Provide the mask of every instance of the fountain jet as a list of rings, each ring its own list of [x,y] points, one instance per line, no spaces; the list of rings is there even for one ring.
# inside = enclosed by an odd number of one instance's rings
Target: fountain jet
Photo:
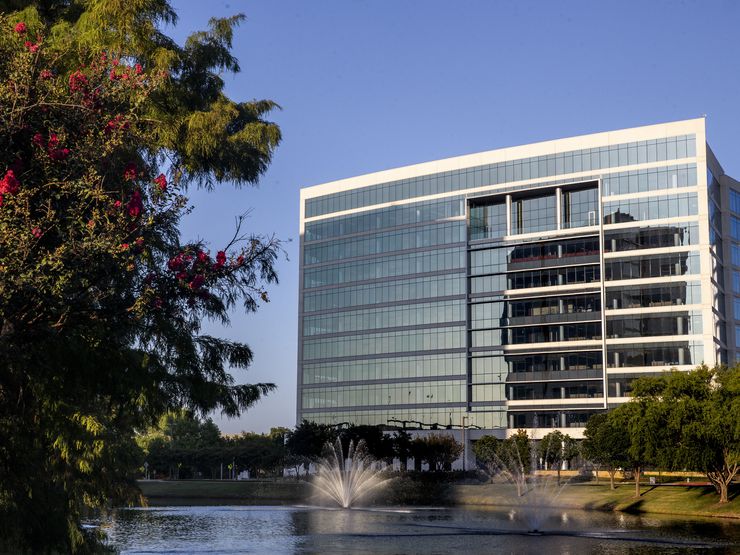
[[[323,458],[317,465],[317,474],[311,483],[320,493],[339,504],[342,508],[348,508],[372,491],[386,482],[387,478],[382,477],[383,470],[375,469],[375,462],[368,452],[364,441],[360,440],[356,445],[350,440],[346,457],[344,455],[341,440],[337,439],[334,444],[326,443]]]

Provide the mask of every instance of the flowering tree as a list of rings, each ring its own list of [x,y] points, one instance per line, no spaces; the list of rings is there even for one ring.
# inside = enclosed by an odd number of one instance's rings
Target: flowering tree
[[[232,28],[238,19],[212,21],[211,31],[194,35],[182,49],[156,30],[156,23],[175,19],[166,1],[144,0],[133,2],[48,2],[0,20],[0,538],[12,545],[38,550],[85,551],[95,544],[79,525],[85,510],[135,497],[133,473],[139,464],[132,433],[155,422],[166,411],[185,407],[201,414],[218,409],[233,417],[273,388],[273,384],[235,385],[227,367],[247,368],[253,356],[248,346],[201,333],[203,318],[228,323],[229,310],[239,303],[250,312],[268,297],[263,285],[277,280],[273,265],[281,250],[278,240],[246,234],[239,219],[232,240],[211,252],[203,243],[181,243],[177,225],[189,208],[185,186],[196,183],[212,187],[221,181],[256,182],[280,139],[278,127],[260,118],[275,105],[268,101],[237,104],[224,97],[216,69],[239,69],[229,52]]]

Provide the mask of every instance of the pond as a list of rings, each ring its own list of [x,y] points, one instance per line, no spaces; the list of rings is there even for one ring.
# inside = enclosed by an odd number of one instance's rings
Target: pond
[[[740,523],[732,520],[706,520],[573,510],[552,510],[536,515],[540,532],[530,532],[532,519],[520,509],[430,508],[333,509],[303,506],[174,506],[137,509],[119,509],[111,513],[102,524],[108,535],[110,545],[127,554],[147,553],[278,554],[461,554],[507,553],[520,554],[580,553],[613,554],[740,553]]]

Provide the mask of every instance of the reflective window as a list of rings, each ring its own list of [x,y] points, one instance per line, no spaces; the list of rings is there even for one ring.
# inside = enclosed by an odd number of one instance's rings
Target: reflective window
[[[671,225],[642,227],[638,228],[613,230],[605,232],[605,252],[613,252],[679,246],[696,245],[699,241],[698,223],[683,223]]]
[[[603,394],[603,382],[597,380],[575,384],[570,382],[553,382],[537,383],[522,385],[515,385],[509,386],[509,392],[508,399],[513,400],[556,399],[581,398],[590,398],[601,397]]]
[[[365,334],[318,339],[305,340],[303,346],[303,359],[307,360],[370,355],[388,353],[397,353],[413,351],[429,351],[461,348],[465,346],[464,333],[464,327],[443,327],[439,328]]]
[[[696,365],[703,363],[704,359],[703,350],[703,344],[698,342],[677,342],[671,343],[641,344],[621,346],[614,345],[608,347],[607,353],[608,367],[640,367],[663,366]]]
[[[740,214],[740,194],[737,190],[729,189],[730,211]]]
[[[399,226],[439,220],[460,216],[464,215],[464,201],[461,196],[453,198],[426,202],[414,203],[374,210],[348,216],[337,217],[326,220],[306,223],[304,238],[306,242]]]
[[[641,337],[675,335],[702,334],[702,318],[700,313],[694,312],[686,312],[684,313],[673,313],[659,316],[653,315],[637,315],[608,317],[607,322],[607,338]]]
[[[651,256],[643,256],[620,259],[610,259],[605,263],[606,280],[620,280],[682,275],[691,274],[698,274],[700,262],[698,252],[689,252],[666,254]]]
[[[689,165],[679,165],[610,174],[603,177],[602,182],[603,196],[608,196],[677,188],[692,187],[697,185],[697,169],[695,164]]]
[[[335,362],[313,363],[304,363],[302,367],[303,377],[303,384],[376,380],[386,380],[410,378],[425,378],[437,376],[464,376],[466,372],[466,359],[464,353],[449,353],[445,354],[350,360]]]
[[[563,314],[588,313],[600,311],[600,296],[595,294],[560,297],[548,297],[540,298],[479,303],[471,304],[471,329],[505,326],[511,324],[513,319],[531,319],[532,323],[542,322],[545,317]]]
[[[698,202],[696,193],[685,194],[668,195],[657,197],[649,197],[608,202],[604,204],[604,223],[607,224],[640,221],[698,215]]]
[[[628,165],[691,157],[696,156],[696,141],[694,134],[585,149],[544,156],[533,157],[432,174],[338,192],[306,200],[305,215],[311,217],[329,213],[421,196],[517,181],[534,179],[569,173],[584,172]]]
[[[489,238],[504,237],[507,233],[507,211],[505,202],[496,202],[491,204],[471,205],[470,210],[470,239],[473,240]]]
[[[422,299],[461,295],[465,294],[465,278],[463,274],[447,274],[417,278],[378,282],[304,293],[303,299],[304,303],[303,308],[305,313],[338,308]]]
[[[472,275],[503,272],[536,267],[561,265],[565,263],[572,264],[579,262],[592,261],[596,259],[577,260],[576,257],[596,257],[599,253],[599,242],[598,237],[588,237],[576,239],[522,244],[521,245],[486,249],[472,250],[470,254],[470,271]],[[558,259],[564,262],[557,263]]]
[[[357,281],[376,279],[405,275],[456,269],[461,269],[465,267],[465,248],[448,248],[438,250],[387,256],[341,264],[336,264],[304,269],[304,287],[308,288],[340,284]]]
[[[572,228],[598,225],[598,190],[595,186],[584,190],[566,190],[562,192],[561,205],[561,224],[562,228]]]
[[[466,240],[464,222],[441,223],[428,226],[408,228],[401,231],[397,231],[378,233],[345,239],[336,239],[319,243],[312,243],[304,247],[304,261],[307,265],[364,256],[368,256],[400,250],[406,250],[455,243],[460,243]]]
[[[384,328],[459,322],[465,322],[465,300],[450,300],[406,305],[345,311],[319,315],[305,316],[303,320],[304,327],[303,332],[305,336],[313,335],[348,332]]]
[[[548,230],[553,230],[557,228],[556,199],[554,192],[548,195],[531,198],[525,198],[512,200],[512,234],[522,234]]]
[[[532,326],[476,331],[471,332],[471,346],[475,348],[486,347],[497,347],[505,345],[592,340],[601,339],[601,322],[579,322],[545,326]]]
[[[680,282],[668,285],[659,284],[619,287],[607,287],[606,292],[607,307],[613,309],[620,309],[677,305],[701,304],[701,284],[697,282]]]

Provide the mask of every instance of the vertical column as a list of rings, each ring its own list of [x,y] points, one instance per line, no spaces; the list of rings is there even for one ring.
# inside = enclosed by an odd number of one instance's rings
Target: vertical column
[[[562,190],[559,186],[556,189],[556,229],[559,230],[562,228]]]
[[[507,193],[506,198],[506,207],[507,229],[507,235],[512,235],[512,202],[511,195]]]

